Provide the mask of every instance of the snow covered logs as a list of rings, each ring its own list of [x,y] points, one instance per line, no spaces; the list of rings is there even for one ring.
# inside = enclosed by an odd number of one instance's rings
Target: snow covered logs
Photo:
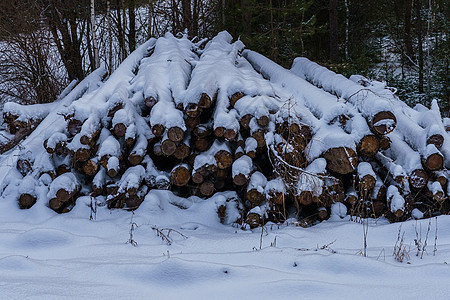
[[[25,155],[29,149],[22,150],[17,167],[25,178],[20,189],[19,205],[29,209],[39,198],[34,187],[45,182],[50,207],[59,212],[69,211],[79,195],[104,196],[109,207],[135,209],[140,205],[149,189],[169,189],[183,197],[194,195],[207,198],[217,192],[234,190],[242,201],[242,221],[254,227],[268,221],[284,221],[294,207],[299,217],[312,221],[328,218],[333,205],[347,205],[350,214],[365,216],[386,213],[394,220],[406,218],[414,208],[440,210],[447,201],[448,175],[443,166],[448,160],[445,139],[448,135],[438,121],[433,121],[437,111],[417,106],[415,112],[426,112],[426,117],[405,121],[401,111],[392,109],[394,118],[383,103],[374,112],[366,105],[335,97],[330,88],[320,89],[256,53],[247,51],[242,58],[243,45],[240,41],[232,43],[228,33],[221,33],[201,50],[185,38],[178,39],[169,34],[157,40],[152,40],[132,54],[98,90],[75,99],[70,106],[60,111],[67,118],[58,118],[58,126],[46,130],[40,146],[48,159],[40,160]],[[408,133],[422,128],[427,140],[414,141],[408,138]],[[319,74],[312,82],[323,87],[328,83]],[[426,163],[435,154],[437,162]],[[441,144],[438,134],[445,137]]]
[[[246,50],[244,54],[255,68],[273,83],[281,85],[317,118],[321,124],[312,127],[314,135],[306,150],[309,150],[309,162],[320,156],[327,158],[327,169],[346,186],[348,204],[360,206],[355,210],[360,211],[364,207],[362,215],[380,215],[385,210],[392,220],[399,220],[409,217],[412,210],[417,207],[428,215],[438,212],[446,212],[447,196],[443,196],[448,185],[435,183],[437,173],[441,179],[443,174],[449,175],[444,168],[447,160],[446,133],[437,103],[433,102],[431,110],[419,105],[412,109],[402,102],[388,89],[380,83],[375,82],[362,86],[355,82],[355,78],[348,79],[314,63],[304,58],[296,59],[290,72],[254,52]],[[341,152],[346,152],[343,160],[330,161],[330,151],[334,142],[333,137],[342,142]],[[398,209],[400,201],[390,201],[385,192],[390,185],[395,186],[404,200],[402,209]],[[355,139],[357,156],[348,152],[348,148],[355,150],[350,140],[340,133],[336,132],[337,126],[325,127],[325,122],[329,125],[337,124],[339,120],[341,129]],[[333,164],[352,160],[356,164],[334,165]],[[311,88],[307,82],[301,79],[305,79],[319,89]],[[311,197],[306,197],[303,201],[310,202]],[[346,174],[356,174],[351,179]],[[357,164],[357,158],[361,163]]]

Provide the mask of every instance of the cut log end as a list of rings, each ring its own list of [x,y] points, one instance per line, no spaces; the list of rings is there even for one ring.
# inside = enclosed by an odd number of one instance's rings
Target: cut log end
[[[225,169],[229,167],[233,164],[233,158],[230,152],[229,152],[225,150],[220,150],[222,151],[217,152],[214,157],[215,157],[217,164],[220,169]]]
[[[214,184],[210,181],[204,181],[200,186],[200,192],[203,196],[208,197],[212,196],[214,194],[215,188]]]
[[[36,202],[36,200],[37,200],[35,196],[28,194],[21,194],[19,198],[19,207],[22,209],[28,209],[32,207]]]
[[[126,125],[122,123],[119,123],[115,125],[113,129],[114,133],[116,136],[116,137],[120,138],[125,136],[127,127],[126,126]]]
[[[199,116],[200,116],[201,112],[201,108],[195,103],[189,103],[186,107],[185,109],[185,113],[188,117],[195,118]]]
[[[133,153],[129,155],[128,159],[131,165],[134,166],[135,166],[141,163],[143,159],[143,157],[142,155],[138,155],[138,154]]]
[[[86,175],[90,176],[94,176],[97,172],[99,167],[97,163],[95,161],[91,160],[87,160],[83,165],[83,170]]]
[[[361,140],[358,145],[357,149],[360,154],[368,157],[372,157],[379,151],[380,145],[378,138],[374,135],[365,135]]]
[[[395,116],[392,112],[388,111],[383,111],[376,113],[372,120],[372,129],[375,133],[379,135],[383,135],[387,134],[391,132],[395,129],[397,120]]]
[[[356,153],[352,148],[344,147],[338,147],[336,148],[331,148],[325,152],[324,157],[327,162],[327,168],[332,171],[343,175],[351,173],[355,170],[358,162],[358,157]]]
[[[185,186],[189,181],[191,176],[188,168],[182,165],[173,169],[170,176],[170,180],[173,185],[180,186]]]
[[[175,143],[169,139],[162,141],[161,147],[162,153],[167,156],[169,156],[175,153],[177,147],[176,143]]]
[[[144,199],[135,194],[130,196],[125,199],[125,203],[128,209],[130,210],[134,210],[138,208],[140,206]]]
[[[242,98],[245,94],[241,92],[237,92],[233,94],[230,98],[230,103],[233,108],[234,106],[238,100]]]
[[[201,121],[200,118],[195,117],[195,118],[188,117],[185,119],[185,123],[188,128],[193,129],[200,124]]]
[[[199,172],[194,172],[192,175],[192,181],[197,184],[201,184],[204,180],[204,176]]]
[[[245,223],[247,223],[250,227],[252,229],[256,228],[260,225],[261,221],[261,218],[259,214],[253,213],[249,213],[247,216]]]
[[[75,158],[77,161],[84,162],[88,160],[90,156],[90,150],[86,148],[81,148],[77,150],[75,154]]]
[[[313,200],[313,196],[311,192],[312,191],[302,191],[298,196],[297,201],[298,199],[299,203],[306,206],[312,204]]]
[[[232,129],[226,129],[223,135],[224,136],[226,140],[230,141],[234,141],[236,138],[238,134],[238,132]]]
[[[246,184],[247,184],[248,180],[248,178],[243,174],[238,174],[233,177],[233,183],[238,186],[242,186]]]
[[[240,119],[240,124],[244,129],[248,129],[251,127],[249,126],[251,119],[254,117],[250,114],[247,114],[243,116]]]
[[[225,132],[225,128],[223,127],[218,127],[214,129],[214,133],[216,137],[220,138],[223,137]]]
[[[319,220],[325,220],[328,216],[328,212],[326,208],[325,207],[322,207],[318,208],[318,210],[317,215]]]
[[[436,171],[442,169],[444,165],[444,157],[439,153],[434,153],[432,154],[426,158],[425,162],[425,166],[428,170],[432,171]]]
[[[253,132],[252,136],[257,142],[257,146],[258,148],[262,148],[266,146],[265,133],[265,131],[261,129],[257,130],[258,131]]]
[[[68,131],[71,136],[74,136],[81,131],[81,128],[83,124],[82,122],[76,119],[70,119],[67,125],[67,127]]]
[[[154,97],[150,96],[151,97],[147,97],[144,101],[145,104],[150,110],[156,105],[157,101]]]
[[[209,95],[205,93],[202,93],[201,97],[200,97],[198,106],[205,109],[210,108],[212,105],[213,101]]]
[[[249,200],[253,207],[261,205],[265,199],[265,196],[256,189],[249,189],[251,190],[247,191],[247,200]]]
[[[257,124],[262,127],[264,127],[268,126],[269,122],[270,121],[269,116],[264,116],[266,115],[259,117],[257,120]]]
[[[187,145],[183,144],[179,145],[178,145],[173,155],[176,159],[181,160],[183,160],[187,158],[190,154],[190,149]]]
[[[175,142],[179,142],[183,140],[184,136],[184,132],[182,128],[178,127],[172,127],[168,129],[168,137],[171,141]]]
[[[427,144],[432,144],[436,146],[439,150],[442,146],[444,141],[444,137],[440,134],[434,134],[436,135],[432,135],[426,140]]]
[[[417,189],[420,189],[426,186],[428,181],[428,177],[426,171],[422,169],[417,169],[413,171],[412,171],[409,177],[409,182],[411,186]]]
[[[158,137],[163,135],[165,131],[165,126],[161,124],[156,124],[152,126],[152,133],[156,136]]]
[[[390,148],[391,144],[391,140],[390,138],[386,136],[382,136],[379,141],[379,145],[381,150],[386,150]]]
[[[207,150],[209,147],[210,141],[207,139],[203,138],[199,138],[194,141],[194,145],[195,149],[202,152]]]

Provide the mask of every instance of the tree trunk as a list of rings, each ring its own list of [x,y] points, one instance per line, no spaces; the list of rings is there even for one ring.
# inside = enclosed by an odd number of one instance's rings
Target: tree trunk
[[[189,36],[193,37],[192,36],[193,32],[192,31],[192,18],[191,1],[189,0],[182,0],[182,22],[183,30],[187,29]]]
[[[130,53],[134,51],[136,48],[136,23],[135,4],[135,0],[128,0],[128,4],[129,22],[129,26],[128,41],[130,52]]]
[[[337,0],[330,0],[329,3],[329,11],[330,33],[330,60],[334,63],[338,61],[339,57],[338,33],[338,25]]]
[[[152,37],[153,31],[152,32],[153,21],[152,23],[153,17],[153,0],[151,0],[149,1],[148,18],[148,22],[147,37],[148,39]]]
[[[424,89],[423,84],[423,39],[422,30],[421,9],[421,0],[416,0],[415,6],[416,10],[417,24],[416,23],[417,29],[418,48],[418,52],[419,78],[419,85],[418,87],[419,93],[423,93]]]
[[[94,61],[92,65],[94,66],[94,69],[96,69],[100,66],[99,59],[99,51],[97,41],[96,33],[95,6],[95,0],[90,0],[90,24],[91,36],[93,52],[93,57]]]
[[[412,0],[405,0],[405,14],[404,27],[405,39],[404,37],[406,55],[408,56],[407,60],[409,65],[410,63],[410,59],[412,59],[414,55],[411,36],[411,21],[413,2]]]
[[[107,12],[106,10],[108,37],[108,73],[111,74],[112,72],[112,59],[113,55],[112,50],[112,35],[111,20],[110,1],[111,0],[107,0],[106,4],[107,6]]]
[[[70,81],[76,79],[81,80],[84,78],[84,74],[82,66],[82,60],[80,50],[80,38],[77,31],[77,13],[75,8],[70,8],[60,9],[52,2],[49,6],[49,12],[47,16],[47,21],[51,32],[55,41],[57,48],[67,72]]]
[[[349,5],[349,0],[345,0],[346,17],[345,20],[345,59],[347,60],[349,57],[348,49],[349,43],[349,27],[350,14]]]
[[[122,12],[123,6],[122,0],[117,0],[117,27],[119,44],[120,54],[120,61],[123,61],[127,56],[127,51],[125,47],[125,29],[126,25],[125,22],[125,15],[123,11]]]

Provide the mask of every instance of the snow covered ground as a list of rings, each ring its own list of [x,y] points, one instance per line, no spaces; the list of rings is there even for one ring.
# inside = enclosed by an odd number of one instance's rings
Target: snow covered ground
[[[29,210],[19,210],[14,199],[0,198],[0,299],[62,299],[66,298],[113,299],[121,298],[140,299],[362,299],[450,299],[450,216],[441,216],[433,220],[410,221],[400,224],[389,224],[383,219],[369,221],[367,257],[363,256],[363,224],[336,217],[310,228],[302,228],[293,224],[266,226],[261,240],[261,228],[245,231],[230,225],[221,225],[216,214],[217,197],[205,200],[193,197],[186,200],[174,196],[166,191],[153,191],[134,214],[123,210],[109,210],[104,206],[99,206],[91,221],[90,197],[80,198],[71,213],[58,215],[40,201]],[[401,264],[391,255],[400,230],[404,235],[404,244],[409,248],[409,256]],[[430,223],[430,228],[423,258],[416,256],[416,229],[424,244]],[[132,239],[136,244],[130,244],[130,222],[134,222]],[[170,244],[159,236],[156,227],[170,240]],[[433,256],[437,223],[437,250]]]

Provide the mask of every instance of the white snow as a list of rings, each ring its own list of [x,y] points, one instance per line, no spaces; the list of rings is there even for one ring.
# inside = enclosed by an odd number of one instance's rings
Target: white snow
[[[363,88],[358,84],[340,74],[337,74],[303,57],[299,57],[294,60],[291,71],[302,78],[307,79],[317,86],[321,86],[324,90],[332,93],[336,92],[338,96],[355,105],[360,112],[367,118],[371,119],[375,114],[381,111],[389,111],[393,108],[391,102],[375,93]]]
[[[266,197],[272,192],[286,193],[286,190],[285,185],[282,179],[283,178],[278,177],[277,178],[267,181],[267,183],[265,187],[265,193]]]
[[[340,127],[336,124],[330,125],[322,124],[317,131],[313,138],[306,147],[305,151],[308,161],[311,161],[317,158],[329,149],[337,147],[347,147],[351,148],[356,152],[355,138],[347,133]]]
[[[120,156],[121,151],[119,142],[116,138],[111,135],[107,129],[104,129],[104,132],[108,131],[109,135],[100,145],[100,147],[97,153],[98,158],[102,158],[101,157],[106,155],[111,156]]]
[[[357,167],[357,171],[359,178],[363,178],[364,176],[369,175],[373,177],[374,178],[376,178],[376,175],[370,163],[366,162],[360,162]]]
[[[264,193],[264,189],[267,183],[267,179],[266,178],[261,172],[257,171],[255,172],[254,172],[250,178],[249,185],[248,183],[247,191],[251,190],[252,189],[256,189],[258,192],[263,193]]]
[[[390,206],[390,209],[392,213],[396,213],[398,210],[403,211],[405,210],[405,200],[400,193],[397,187],[393,185],[390,185],[387,190],[387,200]]]
[[[56,198],[56,194],[58,190],[63,189],[69,193],[74,191],[80,187],[78,180],[74,174],[69,172],[70,173],[65,173],[59,176],[51,183],[49,191],[47,195],[48,199]]]
[[[59,215],[48,209],[44,201],[39,201],[29,210],[19,210],[14,198],[0,198],[0,281],[2,298],[59,299],[113,299],[122,298],[145,299],[149,297],[157,299],[218,299],[242,298],[251,299],[350,299],[364,295],[364,299],[379,299],[383,297],[398,299],[447,299],[450,292],[448,281],[450,277],[450,216],[444,216],[432,219],[427,248],[422,259],[415,255],[417,250],[414,245],[415,233],[421,226],[423,242],[429,220],[408,221],[402,224],[388,224],[385,219],[368,220],[367,257],[362,256],[363,244],[362,224],[349,221],[348,217],[327,221],[310,228],[302,228],[291,222],[280,226],[268,224],[261,238],[261,228],[245,231],[233,226],[220,224],[216,212],[218,204],[235,205],[226,194],[205,200],[194,197],[182,200],[168,191],[150,191],[143,204],[133,213],[121,210],[110,210],[103,206],[97,206],[97,212],[90,221],[90,197],[81,198],[70,213]],[[399,230],[405,233],[404,242],[409,252],[409,258],[402,263],[395,260],[392,254]],[[156,227],[171,239],[170,246],[157,235]],[[129,242],[131,221],[137,225],[133,231],[134,248]],[[438,233],[435,256],[433,252],[436,221]],[[183,201],[187,209],[174,204]]]
[[[336,219],[336,217],[341,218],[341,219],[346,217],[347,215],[347,208],[343,203],[339,202],[335,203],[333,203],[331,207],[331,211],[330,218],[332,219]]]
[[[249,156],[245,155],[243,155],[238,159],[233,162],[232,167],[232,176],[234,177],[240,174],[247,176],[252,172],[253,168],[253,164],[252,160]]]
[[[119,159],[115,156],[113,156],[109,158],[107,164],[107,169],[110,170],[119,170]]]
[[[144,178],[146,171],[143,166],[139,165],[128,168],[122,176],[119,186],[119,190],[118,191],[119,193],[123,193],[132,188],[139,188],[140,184]],[[109,167],[109,163],[108,161],[108,165]]]

